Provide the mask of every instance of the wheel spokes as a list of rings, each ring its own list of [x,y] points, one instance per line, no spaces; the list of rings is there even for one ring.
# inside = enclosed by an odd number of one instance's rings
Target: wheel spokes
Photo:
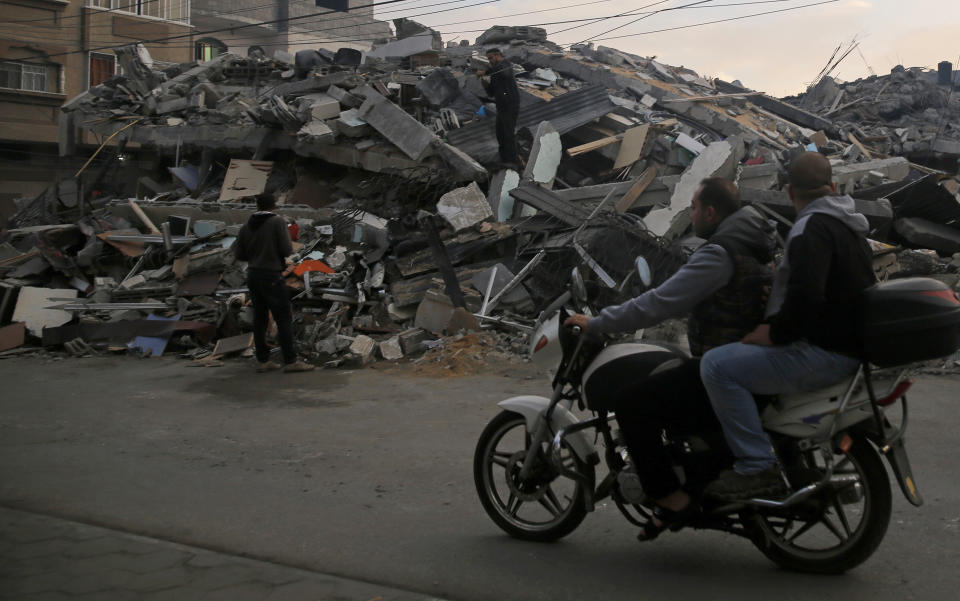
[[[824,511],[820,518],[820,522],[824,524],[827,528],[829,530],[836,536],[841,543],[846,541],[847,539],[839,529],[826,514]]]
[[[508,516],[516,518],[517,514],[524,501],[517,496],[512,492],[511,492],[506,505],[506,509]]]
[[[818,523],[817,520],[812,520],[807,522],[787,539],[787,542],[792,543],[799,537],[810,530],[814,526]],[[784,533],[787,532],[785,528]]]
[[[842,505],[835,495],[832,500],[833,506],[842,525],[847,538],[848,538],[853,534],[847,517]]]
[[[557,517],[564,512],[551,486],[547,486],[545,490],[545,494],[538,499],[538,501],[553,517]]]
[[[496,451],[492,454],[491,459],[492,463],[501,467],[508,467],[510,458],[513,456],[513,453],[505,452],[500,452]]]

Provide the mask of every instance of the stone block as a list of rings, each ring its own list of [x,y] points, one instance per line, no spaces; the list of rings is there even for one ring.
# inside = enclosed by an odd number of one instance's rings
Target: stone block
[[[349,346],[349,351],[354,357],[358,358],[362,365],[370,362],[373,358],[373,354],[377,344],[373,339],[365,335],[358,335]]]
[[[336,85],[331,85],[327,91],[327,95],[335,99],[343,106],[350,108],[357,108],[362,104],[363,99],[355,95],[350,93]]]
[[[379,345],[380,356],[384,359],[390,361],[400,360],[404,355],[398,335],[385,341],[380,342]]]
[[[301,107],[307,106],[308,116],[313,120],[324,120],[338,118],[341,112],[341,107],[338,100],[326,94],[309,94],[300,98]]]
[[[428,338],[428,334],[425,330],[417,328],[411,328],[400,333],[397,337],[403,354],[407,356],[421,352],[425,349],[425,342]]]
[[[356,138],[366,136],[370,129],[366,121],[359,117],[357,109],[352,109],[341,112],[339,117],[335,122],[338,133],[348,137]]]
[[[842,191],[848,183],[855,183],[872,171],[877,171],[884,174],[887,179],[897,181],[906,178],[910,171],[909,162],[905,157],[895,157],[887,159],[880,159],[858,163],[840,165],[833,167],[833,180]]]
[[[492,216],[492,210],[486,198],[476,182],[472,182],[469,186],[453,190],[443,195],[437,203],[437,212],[457,231],[470,227]]]
[[[297,133],[298,140],[302,142],[314,144],[331,144],[335,139],[335,133],[327,124],[322,121],[312,121],[303,126]]]
[[[418,307],[414,323],[415,327],[438,334],[443,334],[447,327],[453,315],[455,307],[447,295],[437,290],[428,290]]]
[[[436,107],[441,107],[445,106],[454,100],[460,93],[459,82],[449,69],[443,68],[433,70],[427,77],[417,82],[416,87],[429,104]]]
[[[459,181],[485,181],[489,176],[488,171],[479,163],[463,151],[447,143],[442,142],[436,146],[436,153],[451,169]]]
[[[914,246],[934,250],[942,256],[951,256],[955,253],[960,252],[960,230],[920,218],[903,218],[897,220],[893,225],[898,234]]]
[[[364,102],[358,110],[358,116],[366,122],[413,160],[418,161],[426,157],[434,144],[439,142],[438,137],[398,106],[377,93],[368,93]]]

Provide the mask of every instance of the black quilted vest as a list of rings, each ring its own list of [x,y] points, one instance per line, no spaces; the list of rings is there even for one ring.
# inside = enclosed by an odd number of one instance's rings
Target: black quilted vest
[[[688,321],[688,341],[693,357],[699,357],[712,348],[740,340],[762,321],[773,280],[772,256],[724,236],[713,236],[706,242],[723,247],[733,262],[734,270],[730,281],[718,291],[694,307]]]

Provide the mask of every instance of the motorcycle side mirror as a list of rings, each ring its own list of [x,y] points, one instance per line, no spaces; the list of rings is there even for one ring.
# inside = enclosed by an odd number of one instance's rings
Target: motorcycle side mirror
[[[587,290],[582,276],[578,268],[574,267],[571,273],[571,292],[574,299],[578,304],[582,305],[586,303],[587,299]]]
[[[635,269],[639,277],[645,288],[649,288],[652,283],[652,276],[649,264],[643,256],[639,256],[635,259],[634,266],[635,264]]]

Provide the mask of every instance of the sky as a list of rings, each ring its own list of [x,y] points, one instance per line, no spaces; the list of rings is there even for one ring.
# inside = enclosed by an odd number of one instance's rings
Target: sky
[[[472,43],[485,28],[495,25],[536,25],[547,29],[549,41],[568,45],[594,38],[594,45],[605,45],[642,56],[654,56],[665,64],[688,67],[703,75],[731,81],[738,78],[747,87],[779,97],[802,92],[827,63],[836,48],[858,40],[859,44],[831,75],[845,81],[888,73],[895,66],[935,68],[944,59],[960,69],[960,1],[956,0],[579,0],[447,0],[414,0],[394,5],[376,15],[384,20],[407,15],[442,32],[444,40],[469,39]],[[781,12],[669,31],[660,30],[772,11]],[[633,10],[635,14],[595,22],[551,23],[622,15]],[[545,12],[515,16],[532,10]]]

